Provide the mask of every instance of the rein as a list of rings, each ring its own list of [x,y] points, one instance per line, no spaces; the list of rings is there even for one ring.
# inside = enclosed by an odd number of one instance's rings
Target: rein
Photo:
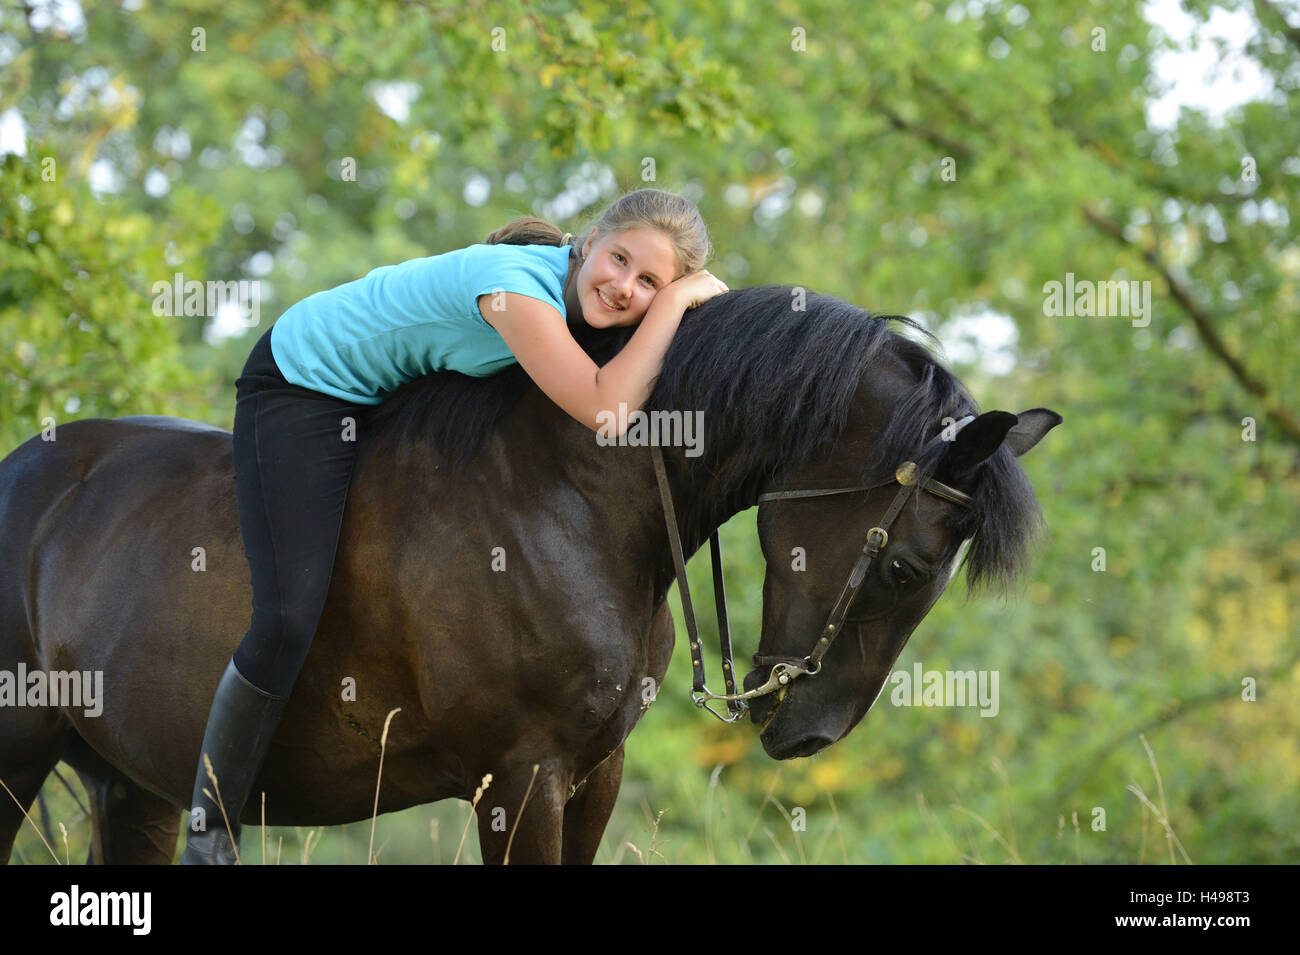
[[[811,651],[803,658],[753,654],[754,666],[772,666],[768,678],[759,688],[737,694],[718,531],[710,535],[710,550],[725,693],[715,694],[706,687],[700,638],[691,599],[679,529],[661,449],[652,446],[652,457],[667,527],[691,653],[693,672],[692,701],[724,722],[733,723],[746,713],[748,700],[787,688],[799,676],[814,676],[821,670],[822,660],[841,631],[845,619],[865,580],[870,566],[889,542],[889,529],[914,491],[920,490],[967,508],[972,500],[967,494],[933,479],[918,479],[914,461],[904,461],[896,470],[894,479],[880,484],[833,488],[790,489],[760,493],[758,503],[868,491],[898,483],[899,489],[877,525],[867,531],[865,543],[834,604],[821,633]],[[726,701],[727,716],[708,705],[713,700]],[[956,422],[954,434],[975,419],[972,414]],[[929,443],[953,439],[941,434]]]

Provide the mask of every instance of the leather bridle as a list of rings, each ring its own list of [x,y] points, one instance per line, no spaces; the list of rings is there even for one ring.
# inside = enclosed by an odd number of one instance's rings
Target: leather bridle
[[[815,675],[821,670],[822,660],[838,635],[876,557],[888,545],[889,529],[915,490],[920,490],[967,508],[972,500],[967,494],[933,479],[918,479],[916,464],[911,460],[899,465],[892,480],[878,484],[847,487],[775,490],[759,494],[758,503],[835,495],[873,490],[898,483],[899,489],[877,525],[867,531],[865,543],[832,608],[821,633],[809,654],[802,658],[753,654],[754,666],[772,666],[768,678],[759,688],[737,694],[723,579],[720,545],[717,530],[709,537],[725,694],[715,694],[706,688],[701,645],[690,594],[676,516],[660,446],[652,447],[652,456],[661,497],[690,646],[693,674],[692,702],[728,723],[739,719],[747,709],[748,700],[787,688],[798,677]],[[931,441],[926,450],[939,441],[951,441],[975,416],[962,418]],[[723,715],[708,705],[711,700],[725,700],[729,715]]]

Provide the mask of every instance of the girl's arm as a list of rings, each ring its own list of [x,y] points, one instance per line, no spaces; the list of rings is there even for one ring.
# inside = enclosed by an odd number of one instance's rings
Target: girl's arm
[[[491,296],[480,296],[479,312],[500,334],[520,364],[542,391],[567,413],[594,431],[610,426],[596,418],[602,412],[612,412],[619,421],[618,406],[623,402],[629,411],[640,409],[647,399],[684,312],[719,293],[724,286],[710,274],[701,270],[665,286],[655,297],[633,336],[618,354],[605,365],[599,368],[576,342],[553,307],[527,296],[504,292],[505,308],[495,312],[487,306]]]

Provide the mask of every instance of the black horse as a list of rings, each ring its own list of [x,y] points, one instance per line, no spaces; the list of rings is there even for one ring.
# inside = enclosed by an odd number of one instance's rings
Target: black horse
[[[450,797],[469,798],[487,772],[494,778],[477,810],[483,859],[516,862],[591,862],[619,790],[625,742],[665,675],[675,636],[665,596],[675,576],[649,448],[607,443],[562,412],[515,366],[488,379],[438,374],[402,387],[364,423],[330,591],[317,634],[242,821],[259,822],[263,792],[270,825],[341,824],[371,815],[385,714],[400,706],[387,741],[378,811],[387,812]],[[894,497],[894,468],[928,445],[919,471],[970,496],[969,507],[921,493],[906,502],[820,672],[753,703],[764,747],[776,759],[809,754],[845,736],[871,707],[904,643],[947,585],[964,541],[970,581],[1007,580],[1021,567],[1040,512],[1017,458],[1061,419],[1051,412],[981,414],[947,443],[930,440],[975,409],[966,391],[923,347],[848,303],[780,286],[728,292],[687,314],[645,410],[703,414],[703,447],[664,449],[682,540],[691,555],[719,525],[773,487],[877,485],[874,490],[762,504],[757,525],[767,564],[760,654],[801,658],[813,646],[869,528]],[[252,593],[236,515],[230,433],[177,419],[139,417],[60,424],[53,442],[32,438],[0,462],[0,671],[103,673],[102,711],[61,703],[7,708],[0,723],[0,777],[25,808],[59,759],[78,770],[92,799],[94,862],[171,861],[213,690],[248,621]],[[597,331],[574,328],[598,364],[615,354],[633,330]],[[6,795],[0,802],[0,858],[7,858],[24,816]],[[767,678],[766,665],[747,676],[750,689]]]

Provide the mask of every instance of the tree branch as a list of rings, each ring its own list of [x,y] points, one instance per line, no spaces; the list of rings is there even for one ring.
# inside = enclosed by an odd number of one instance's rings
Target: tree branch
[[[1084,216],[1095,226],[1119,244],[1139,252],[1143,258],[1164,280],[1172,297],[1190,317],[1204,344],[1229,370],[1233,376],[1246,391],[1261,401],[1267,414],[1293,442],[1300,444],[1300,420],[1279,402],[1267,386],[1250,372],[1239,358],[1232,353],[1214,326],[1210,316],[1193,298],[1189,290],[1175,278],[1154,248],[1144,248],[1124,237],[1122,228],[1116,223],[1086,205],[1081,207]]]
[[[929,142],[964,160],[969,159],[970,153],[966,145],[950,138],[930,128],[917,124],[910,123],[876,97],[872,96],[871,102],[897,130],[914,133]]]
[[[1284,35],[1282,36],[1300,51],[1300,28],[1292,27],[1287,21],[1276,5],[1268,0],[1254,0],[1255,10],[1261,26],[1265,26],[1266,21],[1275,21],[1278,25],[1271,28]],[[1270,14],[1267,18],[1264,14],[1265,10]]]

